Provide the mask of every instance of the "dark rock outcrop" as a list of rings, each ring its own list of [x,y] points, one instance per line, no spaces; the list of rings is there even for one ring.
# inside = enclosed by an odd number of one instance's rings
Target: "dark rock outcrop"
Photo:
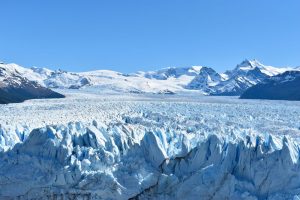
[[[259,99],[280,100],[295,100],[299,101],[300,99],[300,72],[298,71],[289,71],[282,74],[267,79],[263,82],[253,86],[248,89],[242,94],[240,98],[243,99]]]

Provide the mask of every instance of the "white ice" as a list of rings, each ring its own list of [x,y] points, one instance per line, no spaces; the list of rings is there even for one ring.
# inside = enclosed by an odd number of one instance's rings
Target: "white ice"
[[[53,198],[70,198],[73,194],[79,199],[89,198],[94,199],[260,199],[296,199],[300,193],[300,174],[299,151],[300,104],[296,102],[277,101],[240,100],[233,97],[208,97],[188,95],[139,95],[101,94],[89,91],[68,92],[60,91],[67,95],[66,99],[54,100],[30,100],[20,104],[0,105],[0,147],[0,197],[5,198],[33,199],[46,197]]]

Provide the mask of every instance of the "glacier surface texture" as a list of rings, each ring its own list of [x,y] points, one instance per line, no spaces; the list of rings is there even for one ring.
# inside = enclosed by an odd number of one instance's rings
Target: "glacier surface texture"
[[[275,101],[240,100],[233,97],[205,97],[141,95],[101,95],[94,93],[75,92],[71,93],[65,92],[67,99],[32,100],[19,104],[0,105],[0,132],[0,199],[252,199],[300,199],[299,129],[300,125],[300,106],[298,102]]]

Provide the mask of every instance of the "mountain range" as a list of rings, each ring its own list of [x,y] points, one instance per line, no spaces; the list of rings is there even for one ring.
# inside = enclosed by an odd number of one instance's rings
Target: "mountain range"
[[[114,71],[106,70],[101,70],[85,72],[69,72],[61,70],[52,70],[45,68],[36,68],[38,67],[27,68],[14,64],[0,64],[1,73],[0,78],[6,75],[5,79],[9,79],[11,83],[17,82],[21,78],[29,83],[33,87],[57,88],[66,89],[95,88],[105,90],[134,93],[145,93],[168,94],[187,92],[199,92],[205,95],[232,95],[239,96],[247,89],[269,78],[283,73],[287,71],[299,71],[299,68],[293,68],[289,67],[279,68],[264,65],[256,60],[248,60],[246,59],[234,68],[223,73],[219,73],[212,68],[203,66],[196,66],[179,68],[175,67],[170,67],[155,71],[151,71],[145,72],[141,71],[130,74],[126,74]],[[0,80],[0,85],[4,82]]]

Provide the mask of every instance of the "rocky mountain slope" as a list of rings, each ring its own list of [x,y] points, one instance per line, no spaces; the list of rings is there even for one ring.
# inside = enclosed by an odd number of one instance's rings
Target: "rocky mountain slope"
[[[216,95],[229,95],[227,96],[235,95],[239,95],[248,88],[262,81],[268,77],[278,73],[279,69],[273,68],[268,68],[261,64],[257,61],[256,60],[252,61],[246,60],[240,64],[236,66],[237,67],[232,70],[227,71],[224,73],[227,78],[227,79],[223,81],[214,87],[214,89],[211,93],[211,94]]]
[[[262,82],[247,89],[241,96],[242,99],[259,99],[282,100],[300,100],[300,71],[288,71],[281,74],[277,75],[270,78]]]
[[[17,70],[17,68],[13,68],[4,64],[0,64],[0,104],[13,103],[22,102],[29,99],[44,98],[63,98],[64,96],[47,88],[42,86],[36,82],[28,79],[23,76],[22,72]]]
[[[213,92],[215,87],[223,81],[227,80],[221,75],[211,68],[207,67],[202,67],[199,71],[199,73],[193,79],[186,87],[187,88],[193,90],[200,90],[208,94],[212,93]]]

